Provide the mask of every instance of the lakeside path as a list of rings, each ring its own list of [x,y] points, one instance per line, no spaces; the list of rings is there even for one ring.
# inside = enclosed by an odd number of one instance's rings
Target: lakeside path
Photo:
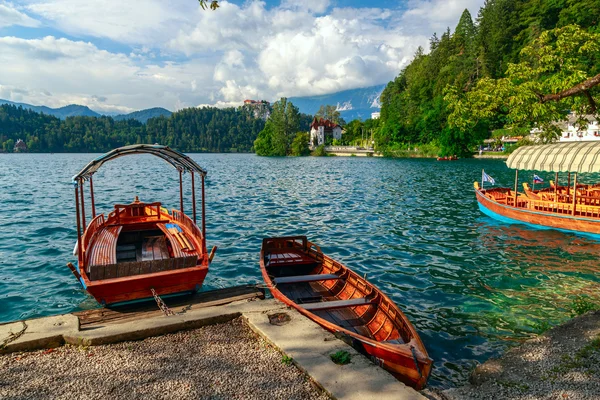
[[[593,311],[572,319],[521,345],[509,350],[500,359],[491,359],[477,367],[471,375],[471,384],[463,387],[447,390],[431,398],[446,400],[500,399],[511,400],[595,400],[600,398],[600,311]]]
[[[218,306],[208,306],[196,303],[171,308],[176,314],[165,317],[159,309],[114,319],[110,311],[111,319],[102,318],[91,324],[83,324],[75,313],[15,322],[0,325],[0,353],[10,353],[0,357],[0,398],[156,398],[253,399],[276,398],[284,399],[425,400],[418,392],[406,386],[345,343],[296,311],[273,299],[266,300],[250,299],[223,304]],[[330,356],[340,351],[346,351],[352,359],[348,365],[336,365]],[[305,381],[313,382],[320,390],[311,388]],[[292,364],[299,369],[292,372],[286,370]],[[251,338],[250,329],[259,337]],[[285,387],[292,385],[291,391]]]

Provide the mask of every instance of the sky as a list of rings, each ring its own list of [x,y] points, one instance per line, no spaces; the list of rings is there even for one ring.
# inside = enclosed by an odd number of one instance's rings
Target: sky
[[[245,99],[273,101],[281,97],[317,95],[387,83],[395,77],[411,60],[418,46],[427,47],[433,32],[440,34],[449,27],[453,30],[466,7],[475,19],[484,0],[340,0],[222,1],[216,11],[202,9],[197,0],[33,0],[11,1],[0,0],[0,99],[56,107],[72,104],[86,105],[98,112],[123,113],[154,107],[163,107],[173,111],[186,107],[209,105],[222,107],[239,105]]]

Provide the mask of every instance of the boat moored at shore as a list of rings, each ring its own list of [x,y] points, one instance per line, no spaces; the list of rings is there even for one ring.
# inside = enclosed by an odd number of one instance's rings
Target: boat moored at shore
[[[319,247],[309,242],[305,236],[263,238],[260,262],[263,277],[268,287],[275,298],[294,308],[326,329],[345,338],[357,349],[367,354],[379,365],[401,381],[417,389],[423,389],[431,372],[432,362],[417,332],[405,315],[386,295],[365,279],[345,266],[323,254]]]
[[[600,172],[600,164],[596,161],[600,152],[600,142],[582,142],[578,143],[564,143],[540,146],[525,146],[517,149],[507,160],[508,167],[516,169],[514,189],[498,187],[484,188],[484,182],[490,178],[483,171],[481,186],[476,181],[474,185],[476,196],[480,210],[486,215],[504,222],[529,224],[533,226],[594,235],[600,238],[600,188],[596,185],[583,185],[577,183],[577,173],[586,172]],[[527,182],[523,184],[523,193],[518,192],[519,169],[555,172],[555,179],[548,188],[534,190]],[[561,187],[558,183],[559,172],[568,172],[568,184]],[[571,187],[571,173],[574,173],[573,185]]]
[[[68,264],[69,268],[88,292],[100,303],[106,306],[152,298],[158,295],[173,295],[197,291],[201,286],[208,271],[209,257],[206,250],[205,233],[205,218],[204,179],[206,172],[187,156],[165,146],[153,145],[134,145],[116,149],[97,158],[91,162],[73,178],[75,190],[77,229],[78,238],[74,252],[78,260],[77,265]],[[104,163],[119,157],[134,154],[149,154],[162,158],[178,170],[180,181],[180,209],[169,211],[158,202],[146,203],[136,198],[131,204],[116,204],[108,215],[96,214],[92,176]],[[182,175],[185,171],[191,174],[193,219],[184,213],[183,200]],[[201,176],[202,198],[202,230],[196,225],[197,215],[196,208],[195,175]],[[84,197],[84,184],[89,181],[92,219],[87,226]]]

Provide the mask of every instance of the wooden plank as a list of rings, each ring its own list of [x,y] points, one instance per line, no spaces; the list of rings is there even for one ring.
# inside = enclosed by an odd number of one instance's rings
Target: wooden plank
[[[253,285],[243,285],[224,289],[220,289],[197,293],[193,295],[184,295],[171,298],[164,298],[165,303],[175,312],[179,312],[181,307],[186,308],[190,306],[194,309],[227,304],[235,301],[260,298],[264,300],[264,289],[259,289]],[[96,326],[100,325],[115,324],[162,314],[152,298],[149,301],[112,308],[102,308],[72,313],[79,318],[81,330],[92,329]]]
[[[339,308],[352,307],[372,304],[376,302],[372,299],[362,298],[353,298],[355,299],[320,302],[316,303],[298,304],[305,309],[311,311],[332,309]]]
[[[315,274],[311,275],[301,275],[285,277],[274,278],[273,280],[275,284],[286,284],[290,283],[311,282],[342,279],[339,275],[333,274]]]

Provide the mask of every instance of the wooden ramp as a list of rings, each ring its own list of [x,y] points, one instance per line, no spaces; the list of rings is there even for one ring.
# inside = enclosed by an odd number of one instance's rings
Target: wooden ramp
[[[163,300],[172,311],[176,313],[185,313],[187,310],[222,305],[241,300],[260,299],[264,299],[265,295],[264,289],[257,288],[255,285],[244,285],[226,288],[197,293],[193,295],[183,295],[170,298],[164,298]],[[140,303],[110,308],[102,308],[83,311],[72,313],[79,318],[80,330],[82,331],[112,324],[119,324],[124,322],[146,318],[150,316],[159,315],[163,313],[158,307],[155,300],[151,299]]]

